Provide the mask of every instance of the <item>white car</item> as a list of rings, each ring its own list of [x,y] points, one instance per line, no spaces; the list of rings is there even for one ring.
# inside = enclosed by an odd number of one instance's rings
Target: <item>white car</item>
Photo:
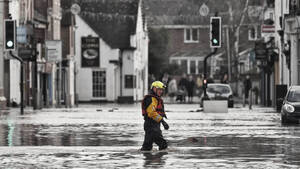
[[[231,88],[230,85],[226,84],[218,83],[210,83],[206,85],[208,86],[207,87],[206,92],[209,100],[227,100],[228,102],[228,107],[232,107],[231,108],[234,106],[233,93]],[[203,107],[204,93],[202,93],[200,104],[201,107]]]

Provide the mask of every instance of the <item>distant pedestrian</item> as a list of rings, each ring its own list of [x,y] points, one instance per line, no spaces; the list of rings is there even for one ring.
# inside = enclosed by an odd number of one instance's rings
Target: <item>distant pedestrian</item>
[[[175,77],[171,78],[171,80],[168,84],[168,90],[169,94],[168,94],[172,102],[173,102],[173,98],[177,93],[178,88],[177,87],[177,83],[175,78],[173,78]]]
[[[184,97],[186,97],[187,85],[187,81],[186,74],[184,73],[181,78],[178,85],[178,90],[177,94],[176,101],[185,102],[186,98]]]
[[[202,86],[203,88],[203,76],[201,75],[197,77],[196,81],[196,85],[197,91],[196,93],[200,98],[203,91]]]
[[[250,81],[250,77],[251,76],[247,75],[245,80],[244,81],[244,90],[245,94],[244,92],[245,98],[246,99],[248,99],[249,95],[249,91],[251,90],[252,86],[251,79]]]
[[[228,82],[228,75],[229,74],[225,73],[221,80],[221,83],[227,84]]]
[[[184,88],[186,91],[187,83],[187,78],[185,73],[184,73],[181,78],[178,85],[180,89],[181,88]]]
[[[164,73],[161,79],[161,82],[165,84],[167,86],[164,92],[165,95],[169,94],[168,84],[170,79],[169,78],[169,74],[168,73]]]
[[[195,83],[193,79],[193,77],[194,76],[190,75],[187,82],[187,86],[186,89],[187,87],[188,97],[188,101],[189,103],[193,102],[193,93],[195,85]]]

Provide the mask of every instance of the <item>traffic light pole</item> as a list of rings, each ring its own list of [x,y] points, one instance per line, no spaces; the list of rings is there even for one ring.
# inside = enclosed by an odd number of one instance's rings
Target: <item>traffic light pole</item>
[[[207,98],[207,94],[206,90],[207,86],[206,87],[207,81],[207,59],[213,55],[217,52],[217,48],[213,48],[213,51],[207,55],[204,59],[204,79],[203,83],[204,89],[204,98]]]
[[[23,100],[24,96],[24,78],[23,67],[23,63],[24,63],[23,59],[13,54],[12,51],[9,51],[9,52],[11,56],[19,61],[21,66],[20,77],[21,78],[20,83],[20,90],[21,94],[20,99],[20,107],[21,115],[25,114],[24,113],[24,98]]]

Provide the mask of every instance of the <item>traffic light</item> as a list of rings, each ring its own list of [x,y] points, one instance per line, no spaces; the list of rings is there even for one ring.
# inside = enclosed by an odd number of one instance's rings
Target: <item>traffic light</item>
[[[5,30],[4,37],[4,49],[5,51],[14,50],[16,49],[16,24],[15,20],[5,20],[4,27],[4,32]]]
[[[221,46],[221,34],[222,36],[221,27],[221,17],[211,17],[210,20],[210,47],[213,48],[220,48]]]
[[[204,79],[203,82],[203,87],[206,88],[207,88],[207,79]]]

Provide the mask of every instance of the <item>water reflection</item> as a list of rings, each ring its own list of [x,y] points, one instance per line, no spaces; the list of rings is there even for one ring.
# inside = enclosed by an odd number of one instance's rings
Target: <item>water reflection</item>
[[[8,137],[7,138],[8,146],[13,146],[13,140],[14,126],[14,122],[11,120],[9,120],[8,123]]]
[[[67,125],[45,125],[23,124],[16,124],[12,121],[8,121],[7,124],[0,124],[0,146],[60,146],[109,146],[113,145],[116,146],[120,146],[137,145],[138,143],[131,139],[138,133],[125,133],[120,130],[114,131],[110,130],[106,130],[104,126],[99,124],[95,124],[85,125],[81,124]]]
[[[168,152],[167,152],[161,151],[163,152],[144,152],[143,154],[145,158],[144,159],[144,167],[154,167],[154,166],[158,167],[162,167],[164,166],[166,162],[166,158],[163,158],[163,156],[168,154]]]

